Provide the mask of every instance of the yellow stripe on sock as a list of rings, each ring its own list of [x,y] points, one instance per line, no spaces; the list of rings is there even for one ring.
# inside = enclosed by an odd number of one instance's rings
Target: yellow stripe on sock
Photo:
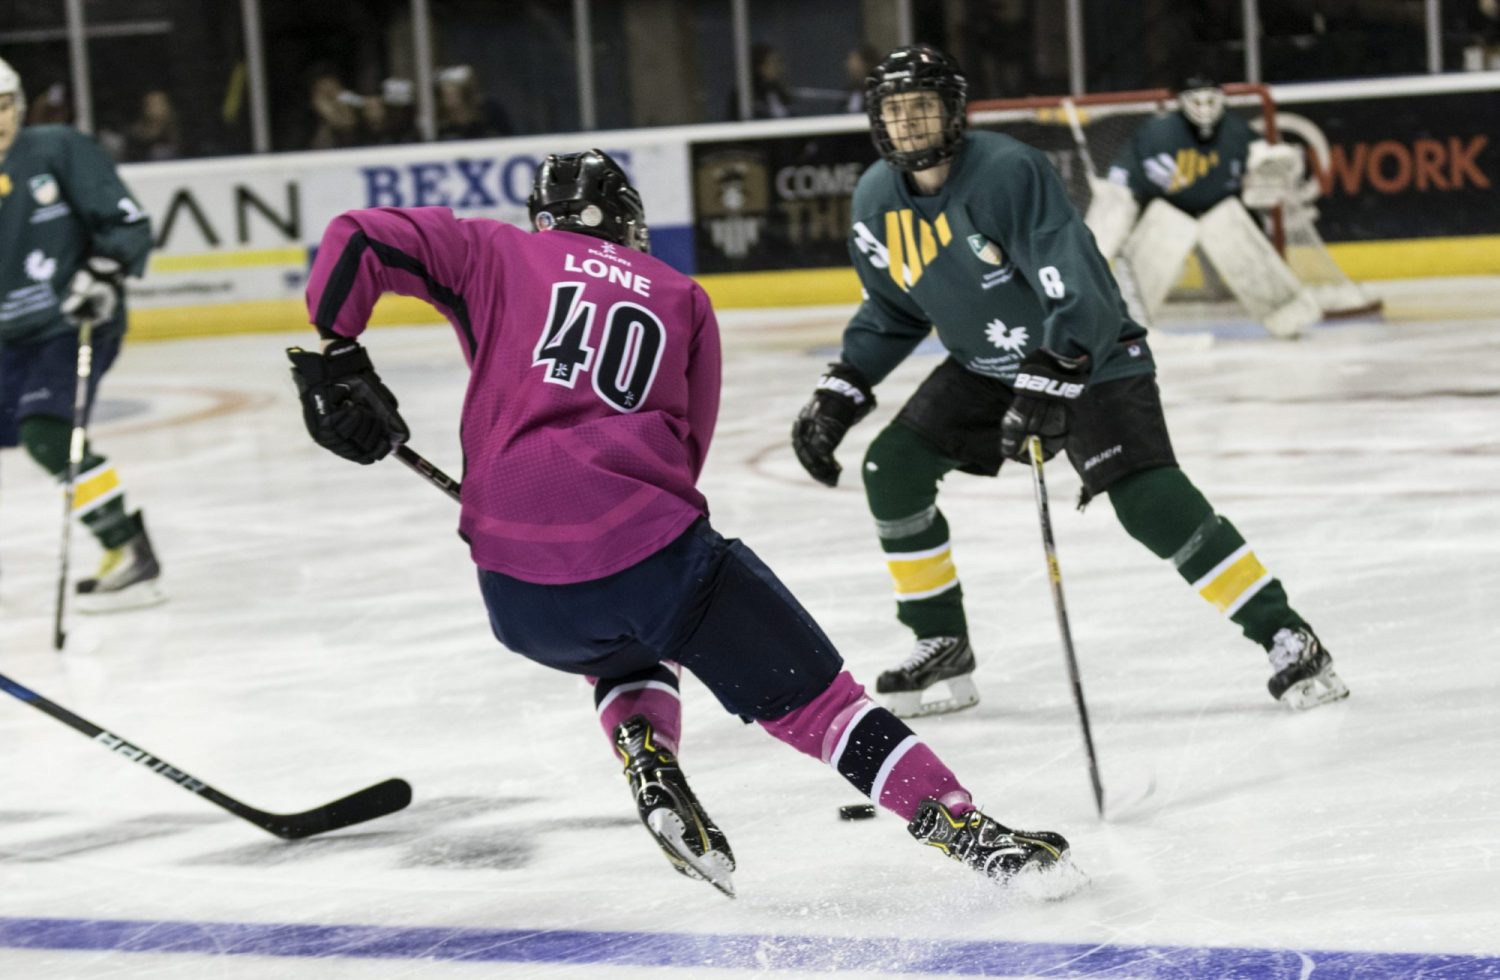
[[[104,464],[78,477],[74,485],[74,513],[81,517],[103,506],[123,493],[116,470],[110,464]]]
[[[924,598],[948,590],[958,584],[958,575],[952,558],[951,547],[945,544],[937,548],[922,552],[908,553],[892,553],[887,555],[887,562],[894,584],[898,601]]]
[[[1227,615],[1235,612],[1270,580],[1270,574],[1247,545],[1243,545],[1192,585],[1210,603]]]

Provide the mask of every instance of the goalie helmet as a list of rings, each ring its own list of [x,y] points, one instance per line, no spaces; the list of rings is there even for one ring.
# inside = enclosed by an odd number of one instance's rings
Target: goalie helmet
[[[967,82],[957,62],[940,50],[925,43],[895,49],[876,66],[866,80],[865,102],[875,146],[883,159],[898,170],[909,172],[925,170],[952,159],[964,137],[967,122],[966,109]],[[892,97],[915,92],[933,93],[937,98],[936,111],[927,114],[926,118],[909,116],[895,126],[886,118],[885,105]],[[892,127],[901,130],[893,136]]]
[[[19,74],[2,58],[0,58],[0,96],[11,95],[15,96],[18,120],[24,117],[25,109],[25,99]]]
[[[549,155],[538,170],[528,202],[528,210],[534,230],[541,231],[558,229],[585,234],[649,253],[649,235],[641,198],[618,163],[601,150],[594,149],[578,153]]]
[[[1177,90],[1177,99],[1181,113],[1193,129],[1200,142],[1210,142],[1216,133],[1225,113],[1226,99],[1224,91],[1216,82],[1204,75],[1193,75],[1185,79]]]

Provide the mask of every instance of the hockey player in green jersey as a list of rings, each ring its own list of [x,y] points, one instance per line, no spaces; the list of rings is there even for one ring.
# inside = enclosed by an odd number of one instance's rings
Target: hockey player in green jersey
[[[897,714],[910,716],[967,708],[979,699],[970,675],[975,665],[947,523],[937,505],[938,483],[952,471],[995,476],[1006,459],[1021,458],[1029,437],[1040,436],[1046,457],[1064,450],[1083,481],[1085,498],[1106,494],[1123,528],[1178,573],[1270,655],[1272,697],[1298,708],[1347,696],[1327,651],[1234,526],[1214,509],[1177,465],[1166,428],[1145,329],[1130,317],[1108,266],[1045,155],[1005,135],[966,131],[965,81],[955,62],[935,48],[921,45],[896,49],[872,72],[866,96],[874,140],[882,158],[861,177],[852,204],[851,254],[866,296],[845,330],[840,361],[831,365],[793,425],[792,446],[810,476],[836,486],[841,469],[833,453],[848,429],[875,407],[873,388],[934,329],[949,353],[869,446],[862,469],[867,497],[895,586],[898,619],[916,634],[916,649],[901,665],[879,676],[877,687]]]
[[[1179,111],[1153,116],[1140,125],[1110,167],[1109,181],[1128,188],[1140,208],[1160,197],[1192,217],[1199,217],[1219,202],[1240,192],[1251,144],[1259,138],[1242,117],[1227,113],[1225,91],[1205,76],[1191,76],[1178,89]]]
[[[1106,259],[1114,259],[1117,272],[1133,282],[1140,304],[1131,308],[1140,317],[1158,312],[1195,246],[1244,307],[1274,335],[1291,340],[1324,316],[1318,302],[1284,262],[1247,209],[1306,203],[1301,151],[1292,146],[1266,143],[1243,118],[1226,112],[1226,93],[1212,80],[1196,74],[1186,79],[1177,90],[1177,110],[1153,116],[1139,126],[1111,165],[1107,180],[1090,179],[1091,199],[1085,219]]]
[[[77,372],[79,321],[85,317],[94,322],[88,403],[92,403],[100,379],[117,356],[125,330],[122,280],[142,273],[152,242],[150,223],[119,178],[112,163],[91,139],[63,125],[22,127],[25,105],[20,78],[0,59],[0,448],[21,444],[46,471],[64,480],[68,466]],[[160,602],[159,568],[139,510],[129,514],[118,475],[108,460],[88,445],[75,482],[74,512],[105,548],[99,573],[76,584],[80,611],[107,611]]]

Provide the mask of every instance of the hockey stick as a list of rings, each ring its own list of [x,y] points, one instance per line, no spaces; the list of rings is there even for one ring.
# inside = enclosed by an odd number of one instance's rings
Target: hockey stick
[[[1078,711],[1094,797],[1100,819],[1104,818],[1104,794],[1102,785],[1065,604],[1060,568],[1057,556],[1043,471],[1043,457],[1040,437],[1032,436],[1027,443],[1029,452],[1043,545],[1047,562],[1049,579],[1059,629],[1075,702]]]
[[[456,502],[461,502],[461,483],[448,476],[419,454],[403,444],[395,447],[394,454],[399,460],[440,490],[445,493]]]
[[[327,804],[298,813],[280,814],[263,811],[236,800],[117,735],[86,720],[0,673],[0,687],[7,693],[77,730],[109,750],[145,767],[187,790],[270,833],[287,840],[294,840],[368,821],[403,809],[411,802],[411,786],[402,779],[389,779]]]
[[[61,652],[66,642],[64,620],[71,545],[71,536],[77,479],[86,448],[86,423],[88,386],[92,371],[92,333],[94,324],[92,317],[81,317],[79,323],[73,420],[65,478],[64,503],[54,621],[53,648]]]

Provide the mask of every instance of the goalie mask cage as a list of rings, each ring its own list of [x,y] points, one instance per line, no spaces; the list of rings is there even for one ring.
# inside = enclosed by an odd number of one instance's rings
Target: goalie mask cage
[[[1006,133],[1046,153],[1063,179],[1069,197],[1081,215],[1087,212],[1092,197],[1088,177],[1102,179],[1139,125],[1149,118],[1178,110],[1176,99],[1168,88],[1131,91],[970,102],[969,121],[973,128]],[[1308,286],[1328,317],[1354,316],[1377,312],[1381,303],[1370,301],[1336,264],[1314,227],[1316,212],[1310,205],[1295,205],[1289,208],[1277,207],[1263,212],[1263,226],[1269,239],[1302,282]],[[1257,84],[1225,83],[1226,111],[1242,117],[1269,143],[1279,142],[1275,103],[1267,86]],[[1196,251],[1168,300],[1179,308],[1188,303],[1232,303],[1231,295]]]

